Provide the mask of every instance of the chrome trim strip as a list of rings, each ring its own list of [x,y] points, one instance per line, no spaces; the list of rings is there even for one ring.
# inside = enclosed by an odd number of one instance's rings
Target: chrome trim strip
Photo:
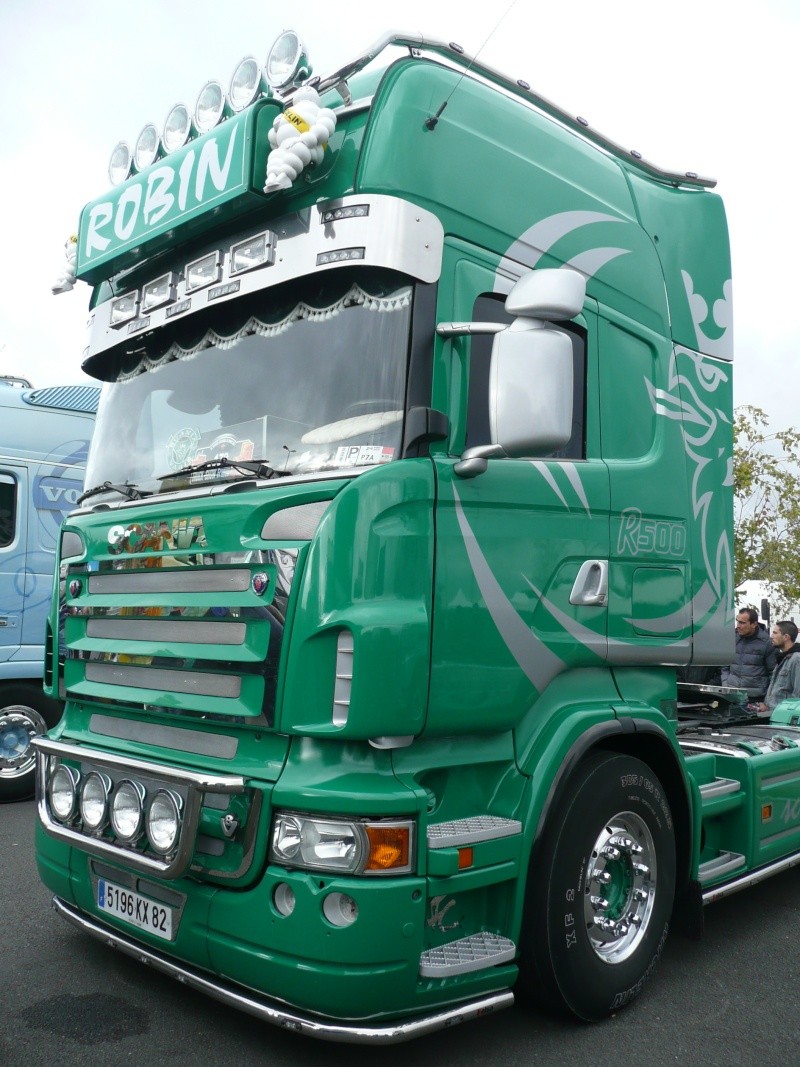
[[[129,687],[171,693],[230,698],[238,698],[241,694],[241,677],[233,675],[220,675],[153,668],[128,664],[88,662],[85,669],[85,680],[111,686]]]
[[[194,619],[184,621],[130,618],[132,619],[90,618],[87,623],[86,637],[115,640],[151,642],[158,641],[194,644],[235,646],[243,644],[246,636],[246,625],[240,622],[217,622]]]
[[[91,731],[102,736],[125,740],[210,757],[229,760],[235,758],[238,748],[238,741],[236,737],[215,733],[207,733],[197,730],[121,718],[94,712],[90,718],[89,727]]]
[[[382,1026],[328,1022],[286,1007],[257,993],[229,984],[175,961],[79,912],[55,896],[52,902],[55,912],[82,931],[136,959],[229,1006],[236,1008],[261,1020],[302,1035],[342,1043],[387,1045],[401,1042],[513,1006],[514,994],[507,990],[487,995],[450,1008],[406,1021],[388,1023]]]
[[[698,788],[703,799],[708,800],[714,799],[720,796],[733,794],[741,791],[741,784],[735,780],[724,778],[716,778],[714,781],[700,785]]]
[[[762,868],[748,873],[732,882],[709,889],[702,894],[702,899],[704,906],[759,883],[774,875],[779,874],[800,864],[800,851]]]
[[[36,784],[36,801],[38,816],[45,831],[51,836],[92,855],[123,864],[131,870],[170,879],[179,877],[187,869],[192,857],[204,791],[231,794],[244,793],[244,779],[239,776],[227,776],[198,773],[138,759],[114,755],[44,737],[32,739],[37,759]],[[181,832],[177,850],[172,857],[159,858],[137,853],[133,849],[83,834],[52,819],[46,802],[47,764],[49,755],[90,763],[94,767],[109,767],[184,786],[187,791]]]
[[[200,569],[187,572],[173,572],[141,569],[141,571],[96,575],[89,576],[88,590],[91,595],[134,593],[138,594],[185,593],[225,593],[246,591],[250,587],[251,572],[244,569]]]

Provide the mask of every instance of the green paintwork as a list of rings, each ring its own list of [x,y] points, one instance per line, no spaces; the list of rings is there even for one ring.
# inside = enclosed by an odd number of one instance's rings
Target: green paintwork
[[[682,752],[676,717],[675,665],[727,661],[732,643],[731,371],[728,290],[730,259],[723,205],[712,192],[660,183],[578,138],[523,102],[437,63],[406,57],[362,85],[375,94],[371,108],[342,115],[320,166],[303,172],[290,190],[265,197],[260,191],[275,103],[264,101],[85,209],[78,275],[97,284],[99,304],[238,236],[348,194],[398,197],[435,214],[446,234],[434,309],[414,323],[427,365],[425,404],[447,415],[448,434],[417,454],[351,476],[306,476],[226,493],[214,488],[81,513],[67,523],[86,543],[86,557],[69,563],[63,604],[54,593],[51,631],[64,610],[67,657],[63,675],[52,640],[50,692],[68,686],[66,714],[54,737],[126,758],[243,777],[246,791],[228,803],[241,828],[230,840],[220,827],[220,808],[204,803],[192,873],[168,884],[187,900],[176,941],[169,947],[107,915],[103,921],[177,958],[310,1012],[339,1021],[407,1018],[514,984],[514,963],[444,978],[419,977],[420,953],[482,930],[519,939],[530,861],[560,785],[583,751],[599,745],[650,761],[669,795],[683,882],[699,878],[721,852],[742,854],[741,874],[800,848],[800,755],[790,709],[773,720],[789,741],[766,750],[745,737],[737,755]],[[577,266],[588,276],[586,304],[574,324],[585,337],[585,456],[492,460],[478,478],[462,478],[454,469],[467,440],[472,341],[435,335],[436,322],[471,320],[478,297],[504,293],[526,268]],[[275,810],[354,818],[412,819],[416,830],[413,872],[389,877],[353,877],[278,867],[267,859]],[[217,137],[219,153],[235,137],[229,180],[214,201],[204,197],[86,256],[89,214],[147,185],[158,166],[179,167]],[[268,591],[97,594],[90,589],[93,574],[216,573],[227,567],[269,573]],[[245,627],[239,644],[91,636],[83,608],[104,619],[234,621]],[[54,893],[96,917],[88,856],[39,831],[36,848],[41,877]],[[241,682],[236,698],[90,680],[88,663]],[[459,847],[428,848],[428,826],[487,814],[516,822],[510,835],[474,843],[471,865],[462,870]],[[121,553],[108,548],[114,524],[201,524],[207,544],[146,553],[135,536]],[[314,531],[274,543],[261,538],[265,521],[285,508],[330,502]],[[608,560],[608,604],[572,603],[572,590],[584,560]],[[279,570],[254,553],[296,553],[291,592],[281,630],[270,622]],[[346,714],[335,712],[337,649],[342,634],[353,643],[352,684]],[[338,929],[323,916],[322,903],[331,891],[352,894],[360,912],[353,926]],[[197,747],[169,747],[167,732],[148,738],[149,727],[184,729]],[[272,894],[281,882],[296,894],[293,915],[279,915]],[[198,755],[214,737],[232,743],[233,755]],[[717,778],[739,782],[740,790],[711,795]],[[624,896],[621,879],[611,886],[611,914]],[[433,131],[425,123],[445,99],[448,106]],[[73,596],[69,579],[90,583]]]

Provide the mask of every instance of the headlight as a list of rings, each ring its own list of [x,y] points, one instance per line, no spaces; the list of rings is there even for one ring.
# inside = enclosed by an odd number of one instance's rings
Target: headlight
[[[107,804],[111,783],[107,777],[96,772],[91,772],[86,776],[81,790],[80,805],[80,811],[85,829],[92,831],[97,831],[103,828],[107,821],[108,813]]]
[[[294,813],[277,813],[274,821],[270,857],[273,862],[286,866],[320,870],[328,870],[354,874],[390,874],[407,873],[412,870],[413,848],[413,822],[409,820],[395,821],[371,820],[357,821],[338,820],[305,816]]]
[[[132,842],[141,834],[143,817],[143,806],[145,791],[141,784],[128,780],[123,780],[118,785],[114,793],[111,805],[111,823],[115,833],[119,839],[125,842]]]
[[[77,800],[77,789],[79,778],[78,772],[67,766],[60,764],[54,772],[50,780],[48,788],[51,809],[53,813],[60,821],[65,822],[72,818],[74,814]]]
[[[154,797],[147,811],[146,822],[147,836],[154,850],[160,854],[165,855],[174,850],[179,837],[181,826],[180,812],[182,803],[181,798],[169,790],[159,790]]]

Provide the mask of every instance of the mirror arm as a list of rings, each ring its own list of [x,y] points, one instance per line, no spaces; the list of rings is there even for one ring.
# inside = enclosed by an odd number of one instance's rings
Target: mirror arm
[[[484,473],[488,467],[488,458],[502,457],[506,454],[500,445],[484,445],[476,446],[466,449],[459,460],[454,466],[454,473],[458,476],[464,478],[472,478]]]
[[[508,324],[485,322],[444,322],[437,325],[436,334],[442,337],[449,337],[480,334],[496,334],[508,328]]]

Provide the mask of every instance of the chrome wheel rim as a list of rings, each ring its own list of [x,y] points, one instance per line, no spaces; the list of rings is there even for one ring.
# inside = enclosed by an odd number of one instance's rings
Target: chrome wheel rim
[[[31,743],[32,738],[45,734],[47,726],[41,715],[32,708],[23,706],[9,706],[0,711],[0,780],[19,778],[29,773],[35,765],[35,751]]]
[[[609,819],[596,839],[586,871],[584,901],[584,915],[590,944],[596,955],[607,964],[618,964],[627,959],[637,950],[645,936],[652,916],[656,898],[657,870],[655,846],[649,827],[637,814],[628,811],[618,813]]]

